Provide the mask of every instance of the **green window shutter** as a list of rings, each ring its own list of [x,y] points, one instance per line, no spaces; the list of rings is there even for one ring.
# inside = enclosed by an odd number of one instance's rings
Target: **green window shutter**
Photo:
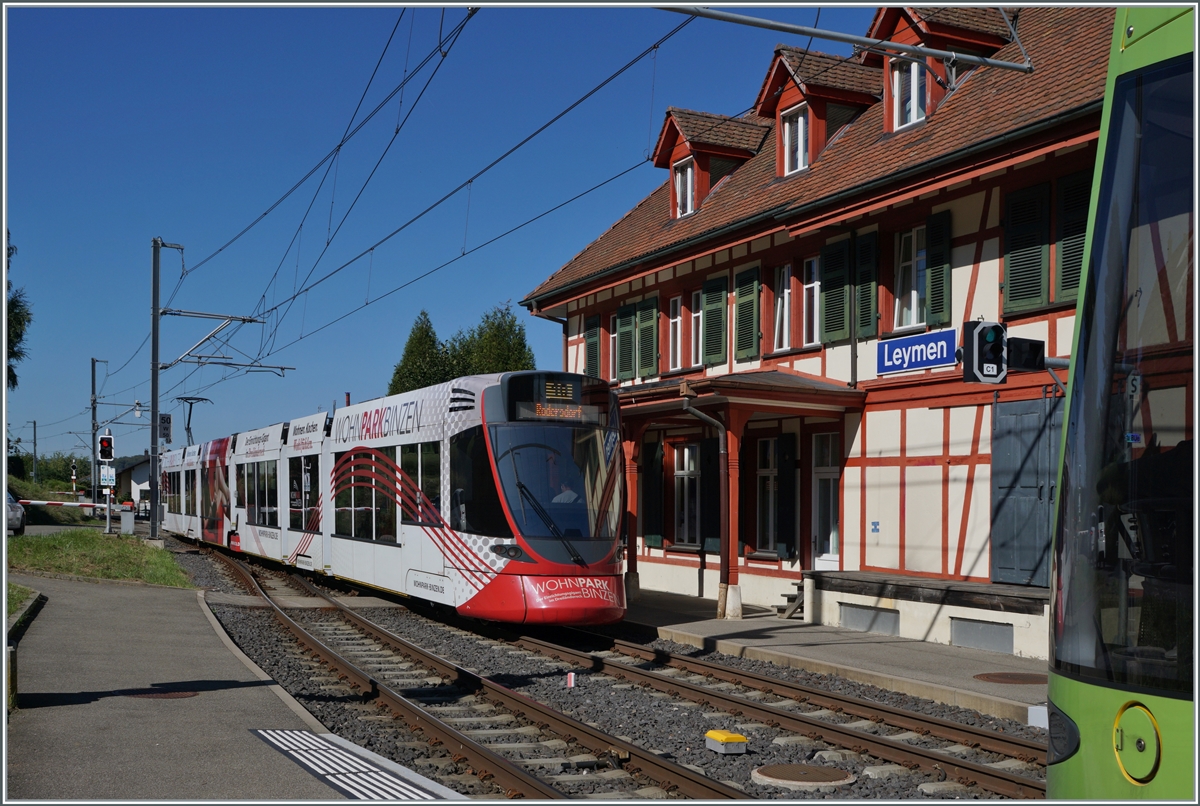
[[[931,215],[926,219],[926,302],[927,308],[926,323],[931,326],[950,324],[952,314],[951,214],[948,209]]]
[[[658,300],[655,298],[639,303],[636,308],[637,350],[637,373],[640,378],[658,374]]]
[[[855,266],[856,286],[855,290],[856,300],[856,334],[858,338],[866,338],[875,336],[877,332],[878,306],[877,282],[878,270],[878,232],[872,232],[856,237],[856,249]]]
[[[844,240],[821,248],[821,290],[820,294],[821,316],[820,339],[824,344],[849,338],[850,321],[848,276],[849,270],[849,240]]]
[[[737,275],[735,279],[734,322],[735,359],[740,360],[753,357],[758,354],[761,341],[760,324],[760,289],[758,268],[753,268]]]
[[[1049,184],[1041,184],[1008,195],[1004,226],[1006,246],[1004,292],[1004,309],[1006,313],[1034,308],[1047,304],[1049,249]]]
[[[600,316],[594,316],[585,320],[585,374],[592,377],[600,377]]]
[[[1055,289],[1055,301],[1076,300],[1084,259],[1084,242],[1090,197],[1092,176],[1091,171],[1085,171],[1059,179],[1056,186],[1057,204],[1057,231]]]
[[[635,306],[629,305],[618,309],[617,316],[617,380],[627,380],[633,378],[635,373]]]
[[[703,361],[705,365],[714,365],[726,362],[726,336],[727,278],[716,278],[705,283],[702,291],[703,313]]]

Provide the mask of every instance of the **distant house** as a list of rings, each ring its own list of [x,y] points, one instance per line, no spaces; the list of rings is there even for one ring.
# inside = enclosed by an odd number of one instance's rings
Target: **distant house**
[[[142,500],[149,501],[149,483],[150,461],[148,456],[141,459],[117,472],[117,485],[115,489],[115,500],[119,502],[133,501],[135,505],[135,510],[141,508],[138,506]]]
[[[1111,8],[1025,7],[1016,18],[1017,43],[998,9],[889,7],[878,10],[866,36],[1021,63],[1023,47],[1035,67],[1032,73],[903,56],[882,46],[848,59],[779,45],[748,114],[736,118],[669,107],[652,159],[667,175],[664,183],[521,301],[533,314],[564,323],[564,369],[608,379],[619,396],[627,462],[631,584],[715,598],[722,552],[741,602],[774,606],[810,572],[817,581],[818,620],[948,643],[965,643],[1046,657],[1051,518],[1063,396],[1047,372],[1011,373],[1003,385],[966,384],[954,357],[969,320],[1004,322],[1010,335],[1044,341],[1046,356],[1066,357],[1071,349],[1082,249],[1114,12]],[[684,394],[692,407],[720,419],[728,445],[729,543],[720,544],[718,432],[684,410]]]

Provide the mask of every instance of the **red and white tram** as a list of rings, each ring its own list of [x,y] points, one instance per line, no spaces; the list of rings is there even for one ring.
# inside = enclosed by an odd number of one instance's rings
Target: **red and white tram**
[[[464,377],[451,382],[277,424],[164,454],[162,476],[165,531],[362,585],[450,605],[462,614],[493,621],[556,624],[598,624],[619,621],[625,613],[621,535],[624,488],[618,405],[606,382],[575,374],[532,371]]]

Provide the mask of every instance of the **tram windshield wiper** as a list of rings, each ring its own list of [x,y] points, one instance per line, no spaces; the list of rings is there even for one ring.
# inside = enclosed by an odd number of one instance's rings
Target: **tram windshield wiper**
[[[583,557],[570,541],[566,538],[552,517],[544,508],[529,488],[518,479],[516,482],[516,486],[521,496],[525,499],[555,537],[559,539],[570,554],[574,562],[582,566],[588,565]]]

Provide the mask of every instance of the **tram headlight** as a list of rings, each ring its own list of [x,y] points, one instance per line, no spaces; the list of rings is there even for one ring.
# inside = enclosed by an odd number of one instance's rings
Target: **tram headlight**
[[[1077,726],[1072,719],[1055,706],[1053,702],[1047,702],[1049,738],[1047,749],[1047,764],[1052,764],[1064,761],[1073,755],[1080,747],[1080,734]]]
[[[492,545],[492,551],[498,555],[511,560],[520,560],[523,556],[523,552],[519,545],[515,544],[498,544]]]

